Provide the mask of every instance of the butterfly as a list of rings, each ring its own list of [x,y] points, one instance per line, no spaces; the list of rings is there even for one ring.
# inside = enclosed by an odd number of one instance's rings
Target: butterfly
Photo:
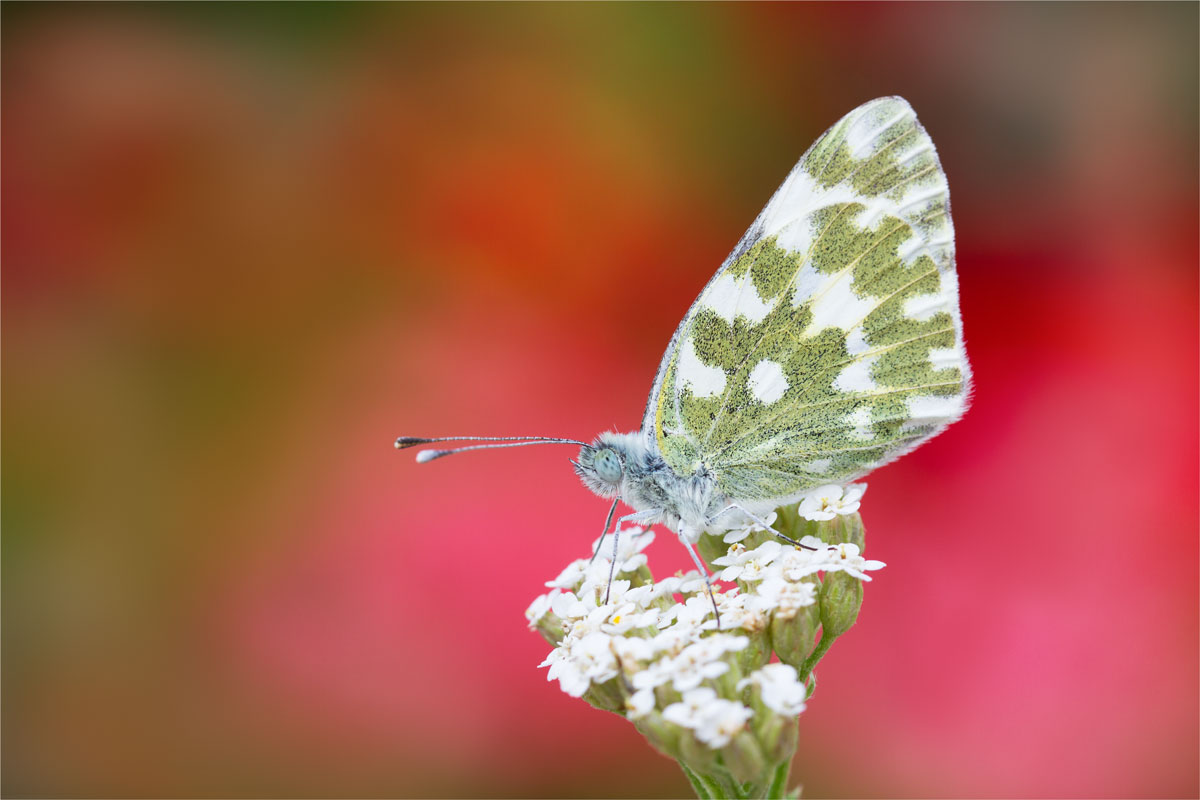
[[[558,437],[399,437],[396,448],[455,440],[487,443],[419,452],[419,463],[467,450],[555,443],[579,445],[575,469],[586,488],[611,500],[604,535],[620,501],[634,511],[619,518],[613,536],[614,554],[622,524],[665,525],[678,535],[701,574],[708,575],[693,545],[702,535],[765,522],[770,510],[798,502],[817,486],[850,482],[916,448],[965,414],[972,378],[963,340],[947,180],[932,142],[905,99],[885,96],[856,108],[831,127],[804,154],[680,322],[660,362],[638,432],[600,434],[590,443]]]

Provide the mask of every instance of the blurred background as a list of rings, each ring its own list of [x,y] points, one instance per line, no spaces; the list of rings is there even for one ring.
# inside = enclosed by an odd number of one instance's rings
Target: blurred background
[[[933,5],[93,5],[3,4],[3,792],[10,796],[684,796],[690,791],[674,763],[655,754],[625,722],[563,695],[536,667],[548,649],[522,618],[527,603],[598,535],[606,505],[579,486],[561,448],[468,455],[420,467],[391,447],[397,434],[553,434],[579,438],[637,427],[656,364],[679,318],[802,152],[837,118],[876,95],[905,95],[937,142],[953,193],[964,320],[978,386],[970,414],[936,441],[871,477],[863,508],[870,554],[890,564],[869,587],[860,622],[822,664],[820,689],[803,718],[794,774],[810,797],[1194,797],[1198,794],[1197,4]],[[657,575],[685,565],[684,552],[665,535],[650,550]]]

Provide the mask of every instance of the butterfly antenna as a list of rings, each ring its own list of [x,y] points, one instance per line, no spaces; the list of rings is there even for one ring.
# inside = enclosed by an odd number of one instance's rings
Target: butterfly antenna
[[[418,445],[449,441],[489,442],[489,444],[478,444],[446,449],[432,449],[420,451],[417,455],[417,463],[423,463],[452,454],[473,450],[524,446],[537,444],[558,443],[582,446],[586,443],[577,440],[565,438],[534,436],[498,437],[460,436],[431,438],[402,436],[395,439],[395,448],[404,449]]]

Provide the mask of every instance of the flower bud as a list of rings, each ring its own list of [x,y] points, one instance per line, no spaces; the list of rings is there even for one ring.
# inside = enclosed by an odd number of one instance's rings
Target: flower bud
[[[824,541],[830,544],[852,543],[858,546],[861,552],[865,547],[865,532],[860,513],[854,513],[849,515],[839,515],[830,520],[820,522],[818,536]]]
[[[680,740],[683,730],[678,726],[666,721],[659,710],[653,710],[635,721],[635,727],[643,734],[650,744],[663,754],[675,759],[680,759]]]
[[[759,668],[770,659],[771,648],[766,637],[760,632],[748,631],[751,644],[735,655],[735,668],[729,672],[737,674],[739,681],[742,674],[747,674]]]
[[[583,696],[584,700],[595,707],[603,710],[621,713],[625,708],[625,701],[618,678],[613,678],[601,684],[592,683]]]
[[[689,768],[702,775],[709,775],[714,772],[717,761],[716,756],[717,752],[706,744],[698,740],[691,730],[679,728],[678,747],[680,754],[678,758],[686,763]]]
[[[843,572],[833,572],[825,574],[819,594],[820,619],[823,630],[822,636],[830,635],[839,636],[847,631],[856,621],[863,600],[863,586],[860,580]]]
[[[768,711],[764,711],[761,716],[762,721],[755,729],[766,760],[772,764],[779,764],[792,758],[796,751],[798,740],[798,717],[786,716]]]
[[[750,731],[741,731],[721,750],[723,763],[739,782],[748,783],[761,780],[767,769],[767,763],[758,741]]]
[[[814,649],[818,625],[821,621],[821,607],[818,603],[798,609],[790,618],[777,612],[773,615],[769,630],[771,645],[781,662],[799,669]]]
[[[805,519],[799,514],[797,505],[781,507],[776,510],[777,518],[773,527],[782,534],[796,541],[800,541],[804,536],[809,535],[819,536],[819,523]]]
[[[719,571],[720,567],[713,567],[713,560],[726,555],[729,546],[725,544],[721,535],[717,534],[703,534],[696,543],[696,550],[704,562],[709,568]]]
[[[564,622],[552,609],[553,604],[561,592],[558,588],[548,594],[537,597],[526,611],[525,616],[530,628],[536,630],[553,646],[558,646],[564,636]]]

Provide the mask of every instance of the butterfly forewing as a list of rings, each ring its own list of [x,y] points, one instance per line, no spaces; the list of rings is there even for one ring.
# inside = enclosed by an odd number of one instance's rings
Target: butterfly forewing
[[[817,485],[853,479],[911,449],[959,418],[965,409],[970,377],[962,337],[947,184],[932,143],[904,99],[883,97],[857,108],[824,134],[803,157],[688,312],[662,361],[643,426],[653,431],[666,462],[681,476],[709,469],[727,496],[748,500],[784,499]]]

